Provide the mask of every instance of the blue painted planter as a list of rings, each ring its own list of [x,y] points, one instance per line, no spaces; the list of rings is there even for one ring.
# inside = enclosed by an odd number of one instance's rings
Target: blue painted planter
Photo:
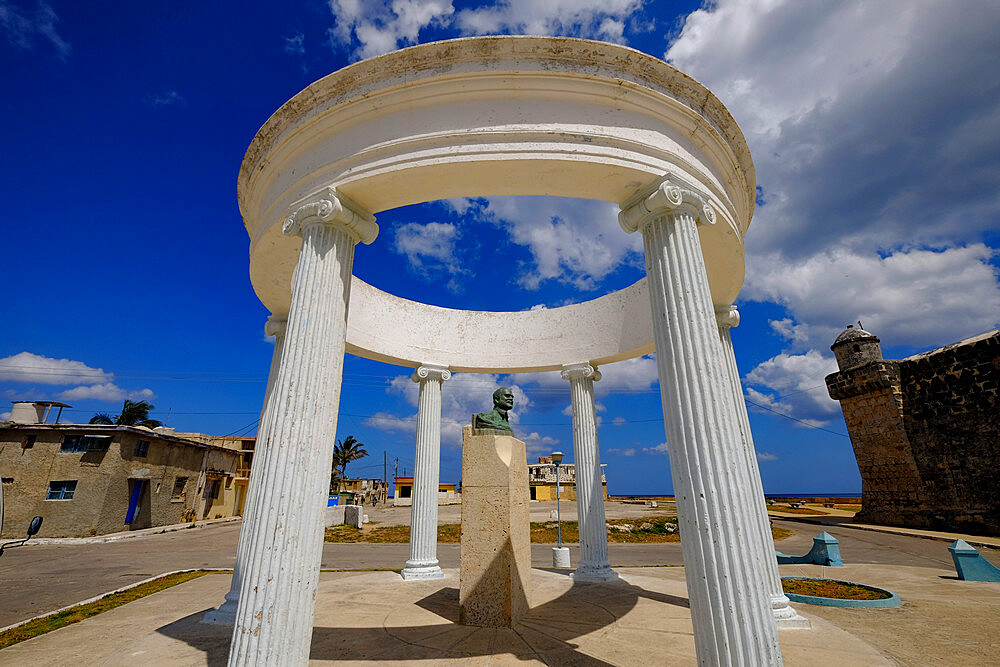
[[[804,579],[822,581],[832,581],[843,584],[856,586],[891,594],[888,598],[873,600],[856,600],[832,598],[785,593],[789,600],[796,602],[825,606],[859,608],[889,608],[901,606],[901,600],[898,594],[888,590],[860,583],[841,580],[834,580],[822,578],[794,576],[788,576],[781,579]]]

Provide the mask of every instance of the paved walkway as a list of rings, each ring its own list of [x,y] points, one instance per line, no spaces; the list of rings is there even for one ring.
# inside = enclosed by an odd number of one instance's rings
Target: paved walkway
[[[158,534],[103,544],[62,544],[34,545],[8,550],[0,560],[0,591],[4,592],[0,609],[0,628],[168,571],[195,568],[232,568],[240,523],[223,523],[163,534]],[[850,524],[814,526],[796,519],[777,519],[774,524],[796,531],[793,536],[778,543],[778,549],[787,554],[805,554],[811,545],[812,537],[823,528],[841,540],[841,550],[846,562],[943,568],[954,572],[947,544],[900,534],[868,532],[851,528]],[[322,565],[325,569],[400,568],[408,556],[407,544],[325,544]],[[613,566],[683,565],[680,543],[658,544],[609,544],[609,555]],[[459,567],[459,544],[441,544],[437,550],[443,567]],[[551,545],[532,545],[533,567],[551,566]],[[1000,566],[1000,551],[982,550],[985,557]],[[577,546],[570,545],[572,563],[579,561]],[[641,506],[628,506],[628,510],[643,511]]]
[[[459,575],[451,569],[444,580],[403,583],[395,573],[329,573],[321,576],[311,654],[312,663],[370,664],[374,663],[492,665],[525,664],[625,665],[696,664],[692,628],[682,568],[621,569],[621,580],[606,584],[574,584],[565,574],[532,570],[531,610],[513,630],[475,628],[457,624]],[[222,665],[227,658],[230,629],[198,623],[205,609],[223,599],[227,578],[210,574],[82,622],[0,651],[0,665],[20,665],[37,663],[91,665],[146,663],[160,665]],[[879,648],[816,616],[813,631],[781,631],[780,636],[786,665],[892,665]]]
[[[978,548],[1000,550],[1000,537],[976,536],[960,533],[858,523],[853,521],[854,514],[839,510],[823,508],[829,514],[825,516],[815,515],[799,515],[769,508],[769,514],[772,519],[782,519],[823,526],[840,526],[856,530],[901,535],[951,543],[957,539],[961,539]]]

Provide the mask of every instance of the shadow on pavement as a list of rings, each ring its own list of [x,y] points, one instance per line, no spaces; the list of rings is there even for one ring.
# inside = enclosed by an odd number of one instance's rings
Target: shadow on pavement
[[[457,588],[443,588],[415,602],[417,606],[438,616],[444,622],[398,627],[351,627],[314,627],[310,659],[316,660],[338,660],[373,661],[397,659],[429,659],[452,657],[481,657],[497,655],[512,655],[519,659],[534,659],[553,664],[603,666],[611,664],[579,651],[573,640],[611,625],[634,609],[640,598],[684,608],[690,607],[687,598],[647,590],[620,580],[603,583],[573,583],[570,589],[555,599],[531,608],[513,629],[476,627],[459,625],[459,592]],[[156,632],[182,641],[206,654],[207,663],[212,666],[226,664],[232,628],[201,624],[202,611],[159,628]],[[345,617],[350,616],[350,609],[345,609]]]

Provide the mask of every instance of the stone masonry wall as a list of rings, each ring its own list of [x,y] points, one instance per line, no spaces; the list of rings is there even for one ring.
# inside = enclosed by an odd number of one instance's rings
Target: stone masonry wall
[[[904,360],[881,360],[846,369],[826,377],[830,396],[840,401],[863,481],[863,510],[856,516],[857,521],[996,535],[1000,534],[1000,399],[1000,330]]]
[[[902,391],[905,398],[905,428],[926,494],[931,501],[925,507],[928,516],[923,519],[933,526],[953,526],[962,532],[1000,534],[1000,386],[1000,331],[900,361]]]

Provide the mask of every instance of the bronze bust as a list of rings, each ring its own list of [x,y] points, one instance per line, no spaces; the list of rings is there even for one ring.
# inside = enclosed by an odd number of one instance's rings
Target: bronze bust
[[[506,431],[512,434],[512,430],[508,421],[508,414],[514,403],[514,396],[510,387],[501,387],[493,393],[494,409],[488,412],[473,415],[473,429],[478,430]]]

